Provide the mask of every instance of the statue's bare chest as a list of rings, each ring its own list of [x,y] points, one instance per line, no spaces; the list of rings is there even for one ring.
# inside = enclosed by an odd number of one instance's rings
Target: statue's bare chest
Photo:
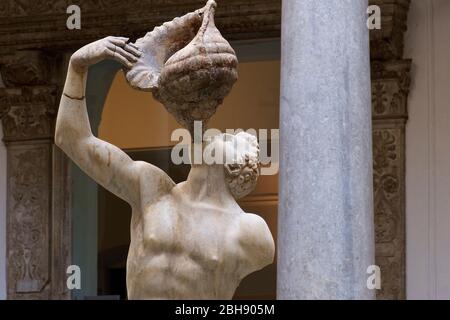
[[[170,255],[187,259],[206,267],[215,268],[218,264],[222,264],[226,261],[232,262],[240,259],[239,234],[239,214],[223,211],[218,208],[200,203],[192,202],[176,201],[171,197],[166,197],[146,208],[143,213],[142,228],[142,240],[147,252],[155,255],[160,254]]]

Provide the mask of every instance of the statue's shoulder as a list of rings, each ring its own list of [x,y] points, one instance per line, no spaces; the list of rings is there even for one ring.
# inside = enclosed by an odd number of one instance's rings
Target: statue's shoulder
[[[170,192],[175,185],[174,181],[162,170],[156,166],[144,161],[135,161],[134,165],[139,175],[139,182],[140,190],[141,194],[145,195],[146,200],[156,199]]]
[[[245,213],[240,216],[240,242],[248,256],[253,267],[258,270],[273,262],[275,250],[275,246],[273,238],[269,228],[264,219],[258,215],[250,213]]]
[[[268,226],[265,220],[260,216],[256,214],[243,212],[243,213],[239,215],[241,223],[241,226],[246,229],[249,228],[255,230],[253,231],[262,232],[268,232],[270,233]]]

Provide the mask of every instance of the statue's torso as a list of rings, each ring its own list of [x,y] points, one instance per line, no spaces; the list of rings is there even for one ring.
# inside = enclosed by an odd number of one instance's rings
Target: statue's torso
[[[175,187],[172,192],[150,205],[144,208],[142,212],[134,212],[131,224],[131,242],[127,265],[127,283],[129,299],[231,299],[236,288],[244,276],[254,271],[250,265],[245,239],[251,235],[242,233],[244,224],[251,224],[256,216],[242,212],[237,205],[237,210],[223,210],[220,206],[190,201],[177,192]],[[256,225],[255,234],[268,231]],[[267,246],[273,245],[268,242]]]

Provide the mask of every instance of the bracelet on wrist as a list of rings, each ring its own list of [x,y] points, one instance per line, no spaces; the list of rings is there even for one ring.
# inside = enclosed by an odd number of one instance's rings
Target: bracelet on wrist
[[[85,98],[85,96],[79,97],[74,97],[69,95],[64,92],[63,91],[63,95],[70,99],[77,100],[84,100]]]

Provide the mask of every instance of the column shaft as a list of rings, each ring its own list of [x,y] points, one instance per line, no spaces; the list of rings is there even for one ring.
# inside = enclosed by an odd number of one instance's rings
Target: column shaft
[[[278,272],[277,287],[279,299],[372,299],[375,293],[367,288],[367,268],[374,263],[373,207],[372,183],[371,89],[370,76],[369,31],[366,25],[366,11],[368,4],[366,0],[290,1],[284,0],[282,12],[282,64],[280,134],[281,139],[279,228],[278,237]]]

